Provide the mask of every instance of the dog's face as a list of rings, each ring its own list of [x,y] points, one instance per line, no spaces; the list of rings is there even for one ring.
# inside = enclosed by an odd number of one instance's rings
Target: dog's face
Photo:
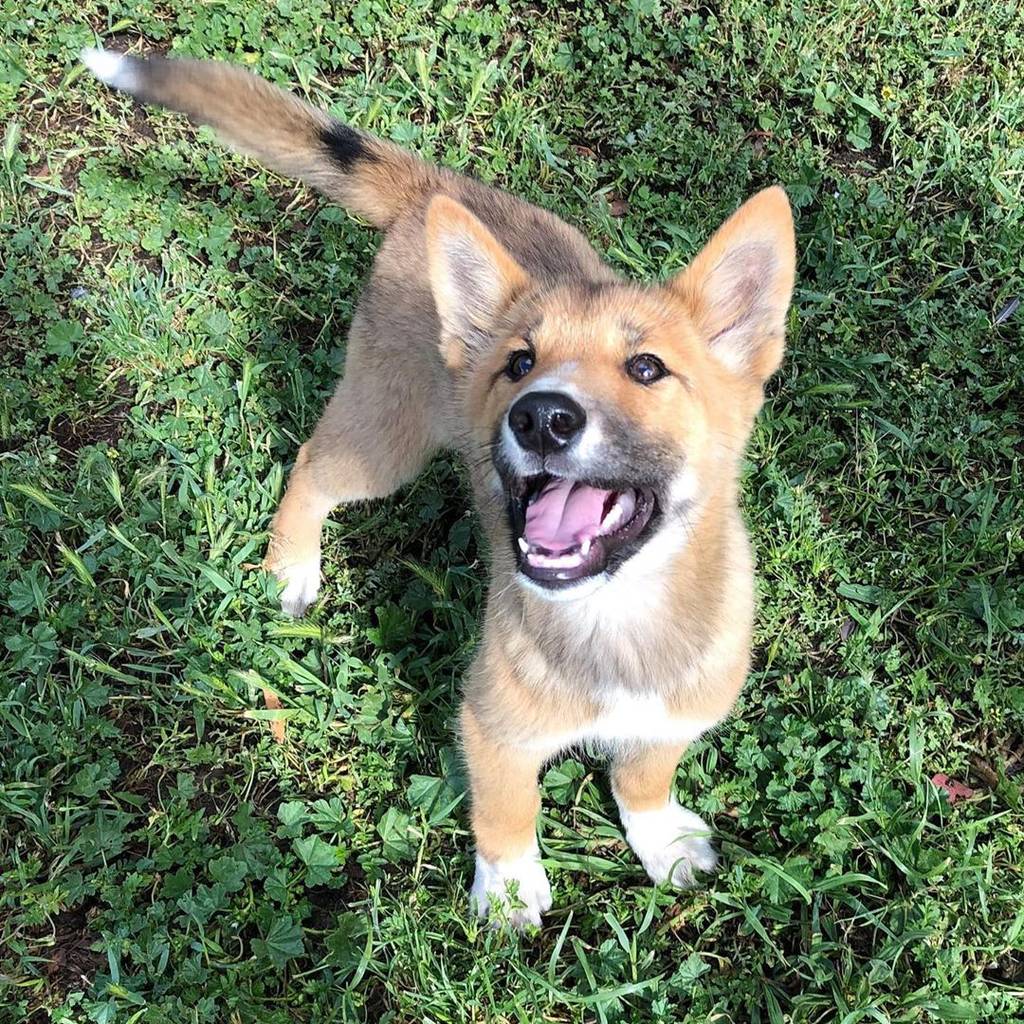
[[[473,424],[490,438],[493,470],[506,497],[508,521],[520,573],[546,589],[565,589],[615,570],[646,544],[659,529],[684,517],[703,479],[717,469],[707,455],[717,411],[725,411],[713,398],[715,378],[675,299],[662,294],[620,284],[596,290],[563,287],[544,296],[527,313],[527,320],[473,368],[467,392]]]
[[[481,457],[478,467],[488,489],[500,497],[519,577],[551,597],[588,592],[661,537],[685,540],[684,523],[704,499],[734,484],[740,454],[762,399],[762,384],[781,361],[785,317],[793,282],[793,236],[788,204],[781,190],[772,189],[750,201],[728,221],[690,267],[664,286],[645,288],[624,283],[539,285],[531,279],[473,216],[450,200],[434,200],[428,219],[428,243],[435,296],[442,321],[442,349],[464,392],[466,411]]]

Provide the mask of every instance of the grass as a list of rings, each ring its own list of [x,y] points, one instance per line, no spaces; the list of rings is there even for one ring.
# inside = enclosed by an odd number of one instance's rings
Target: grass
[[[1024,995],[1024,662],[1021,313],[998,316],[1024,289],[1022,26],[1013,5],[895,1],[725,4],[348,1],[54,3],[7,6],[0,15],[0,103],[6,124],[0,159],[0,532],[0,1021],[131,1022],[696,1022],[1021,1021]],[[472,861],[453,725],[459,677],[474,645],[485,574],[461,469],[441,460],[395,500],[338,512],[326,538],[324,596],[306,622],[275,613],[275,585],[256,568],[290,459],[316,420],[341,363],[347,322],[377,242],[365,227],[157,111],[141,112],[82,75],[74,55],[93,42],[238,60],[375,131],[523,195],[577,222],[620,270],[652,278],[679,267],[744,195],[782,181],[796,205],[801,259],[789,350],[749,452],[745,504],[762,568],[756,668],[733,719],[695,747],[678,774],[683,799],[716,825],[725,865],[706,890],[679,895],[651,888],[622,841],[600,760],[568,756],[546,771],[542,846],[557,902],[542,933],[523,937],[481,930],[464,909]],[[953,803],[931,779],[939,772],[974,791]],[[288,742],[274,744],[269,727],[283,718]]]

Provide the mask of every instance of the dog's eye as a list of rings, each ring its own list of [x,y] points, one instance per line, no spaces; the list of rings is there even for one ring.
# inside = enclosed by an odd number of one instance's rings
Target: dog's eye
[[[659,358],[650,354],[639,354],[629,359],[626,364],[626,371],[633,380],[639,383],[647,385],[655,382],[668,374],[668,370]]]
[[[508,378],[513,381],[521,380],[533,369],[535,362],[534,354],[529,350],[524,349],[511,353],[507,362],[505,372]]]

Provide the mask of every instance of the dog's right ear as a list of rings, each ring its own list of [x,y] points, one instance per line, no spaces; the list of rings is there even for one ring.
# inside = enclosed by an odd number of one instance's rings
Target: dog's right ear
[[[461,204],[446,195],[437,195],[431,200],[426,217],[426,248],[432,291],[441,323],[441,353],[449,367],[456,370],[465,364],[467,356],[487,343],[495,318],[529,283],[528,275],[480,220]]]

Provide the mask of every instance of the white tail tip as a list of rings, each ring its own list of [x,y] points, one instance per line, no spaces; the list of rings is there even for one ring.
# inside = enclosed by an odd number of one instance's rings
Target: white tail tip
[[[121,54],[101,48],[87,48],[81,52],[80,59],[99,80],[114,88],[129,91],[133,88],[135,79],[130,60]]]

